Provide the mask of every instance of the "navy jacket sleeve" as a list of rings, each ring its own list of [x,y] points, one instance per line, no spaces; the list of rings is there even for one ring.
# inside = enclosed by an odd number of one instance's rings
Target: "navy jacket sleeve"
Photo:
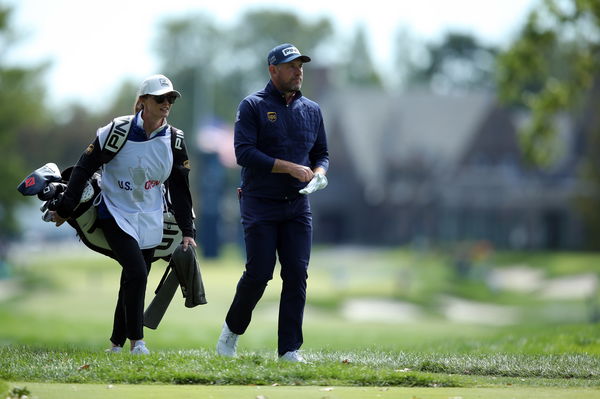
[[[274,158],[260,151],[257,146],[259,127],[258,113],[254,105],[247,98],[239,104],[234,130],[234,145],[237,162],[240,166],[255,169],[266,171],[271,171],[275,162]]]
[[[319,128],[317,135],[317,138],[314,145],[309,154],[309,158],[311,163],[311,168],[314,169],[320,167],[327,171],[329,167],[329,157],[325,129],[322,114],[319,108],[320,121]]]

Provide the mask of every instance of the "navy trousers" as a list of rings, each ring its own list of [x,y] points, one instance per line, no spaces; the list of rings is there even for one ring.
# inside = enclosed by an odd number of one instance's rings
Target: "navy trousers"
[[[244,272],[238,283],[235,295],[226,317],[226,322],[231,331],[237,334],[243,334],[250,323],[253,310],[263,294],[268,282],[272,279],[278,256],[281,267],[282,289],[280,298],[278,328],[278,352],[280,356],[287,352],[299,349],[303,342],[302,326],[306,295],[306,281],[312,241],[312,216],[308,196],[300,196],[293,200],[288,201],[242,196],[240,200],[241,217],[244,233],[247,259]]]

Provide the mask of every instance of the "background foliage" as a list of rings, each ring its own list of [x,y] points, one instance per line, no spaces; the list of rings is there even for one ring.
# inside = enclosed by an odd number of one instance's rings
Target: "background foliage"
[[[587,225],[589,248],[600,249],[600,216],[598,205],[600,201],[600,163],[597,155],[600,148],[600,123],[598,108],[600,97],[600,6],[595,0],[572,0],[568,1],[544,0],[539,7],[531,13],[519,36],[507,51],[500,55],[497,68],[499,95],[505,102],[524,107],[531,111],[531,120],[520,136],[522,149],[531,163],[542,166],[550,165],[561,150],[557,135],[556,118],[561,114],[567,113],[573,116],[585,140],[579,145],[586,149],[580,170],[581,183],[585,188],[577,204]]]
[[[600,247],[600,164],[596,155],[600,149],[600,122],[597,110],[600,99],[600,84],[598,80],[600,29],[598,1],[593,0],[541,0],[507,50],[486,44],[470,33],[449,32],[439,41],[424,43],[399,29],[394,50],[393,75],[374,63],[363,26],[356,26],[354,32],[336,33],[331,19],[304,20],[291,12],[256,9],[245,12],[231,25],[217,24],[210,14],[200,13],[166,19],[158,28],[160,40],[154,44],[156,55],[185,97],[174,109],[170,121],[187,132],[188,147],[194,147],[195,134],[201,126],[216,120],[232,123],[238,103],[245,95],[264,86],[268,78],[265,61],[267,49],[284,41],[291,41],[314,58],[304,89],[309,98],[320,89],[319,74],[327,72],[333,85],[329,90],[350,86],[392,91],[415,87],[425,87],[435,92],[454,93],[483,90],[496,92],[508,105],[531,112],[531,120],[520,136],[522,150],[534,168],[545,168],[561,150],[556,134],[556,116],[562,113],[572,115],[585,140],[579,145],[587,151],[580,163],[581,196],[576,204],[588,226],[590,248]],[[115,115],[130,114],[138,82],[123,82],[122,88],[104,108],[90,109],[81,104],[48,104],[45,98],[43,79],[47,65],[29,66],[8,65],[4,55],[18,45],[18,33],[11,29],[11,8],[3,5],[0,9],[0,79],[3,89],[0,95],[2,132],[0,146],[5,154],[0,161],[0,178],[15,185],[30,171],[51,159],[62,168],[73,164],[92,139],[97,128],[109,122]],[[0,236],[8,239],[18,233],[14,210],[19,197],[13,190],[2,190],[0,194]]]

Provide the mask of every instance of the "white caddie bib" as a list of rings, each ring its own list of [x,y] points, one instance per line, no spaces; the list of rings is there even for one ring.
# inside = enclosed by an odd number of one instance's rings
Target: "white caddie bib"
[[[162,240],[163,228],[163,184],[170,174],[173,162],[173,156],[171,146],[171,129],[168,128],[165,135],[142,142],[127,141],[113,159],[103,166],[101,185],[101,194],[109,211],[122,230],[136,239],[141,249],[151,248],[160,244]]]

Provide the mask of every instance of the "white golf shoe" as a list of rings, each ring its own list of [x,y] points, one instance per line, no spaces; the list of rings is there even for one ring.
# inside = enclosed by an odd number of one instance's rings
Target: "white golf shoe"
[[[110,348],[105,350],[106,353],[120,353],[122,351],[122,347],[118,346],[113,346]]]
[[[279,357],[279,361],[284,361],[296,363],[307,363],[298,350],[294,350],[296,351],[289,351],[287,352],[283,355]]]
[[[236,357],[237,343],[239,335],[232,332],[229,328],[224,322],[221,333],[216,346],[217,354],[222,356],[231,357]]]
[[[131,350],[131,354],[141,354],[146,355],[151,353],[145,345],[145,342],[142,340],[138,340],[135,344],[133,349]]]

